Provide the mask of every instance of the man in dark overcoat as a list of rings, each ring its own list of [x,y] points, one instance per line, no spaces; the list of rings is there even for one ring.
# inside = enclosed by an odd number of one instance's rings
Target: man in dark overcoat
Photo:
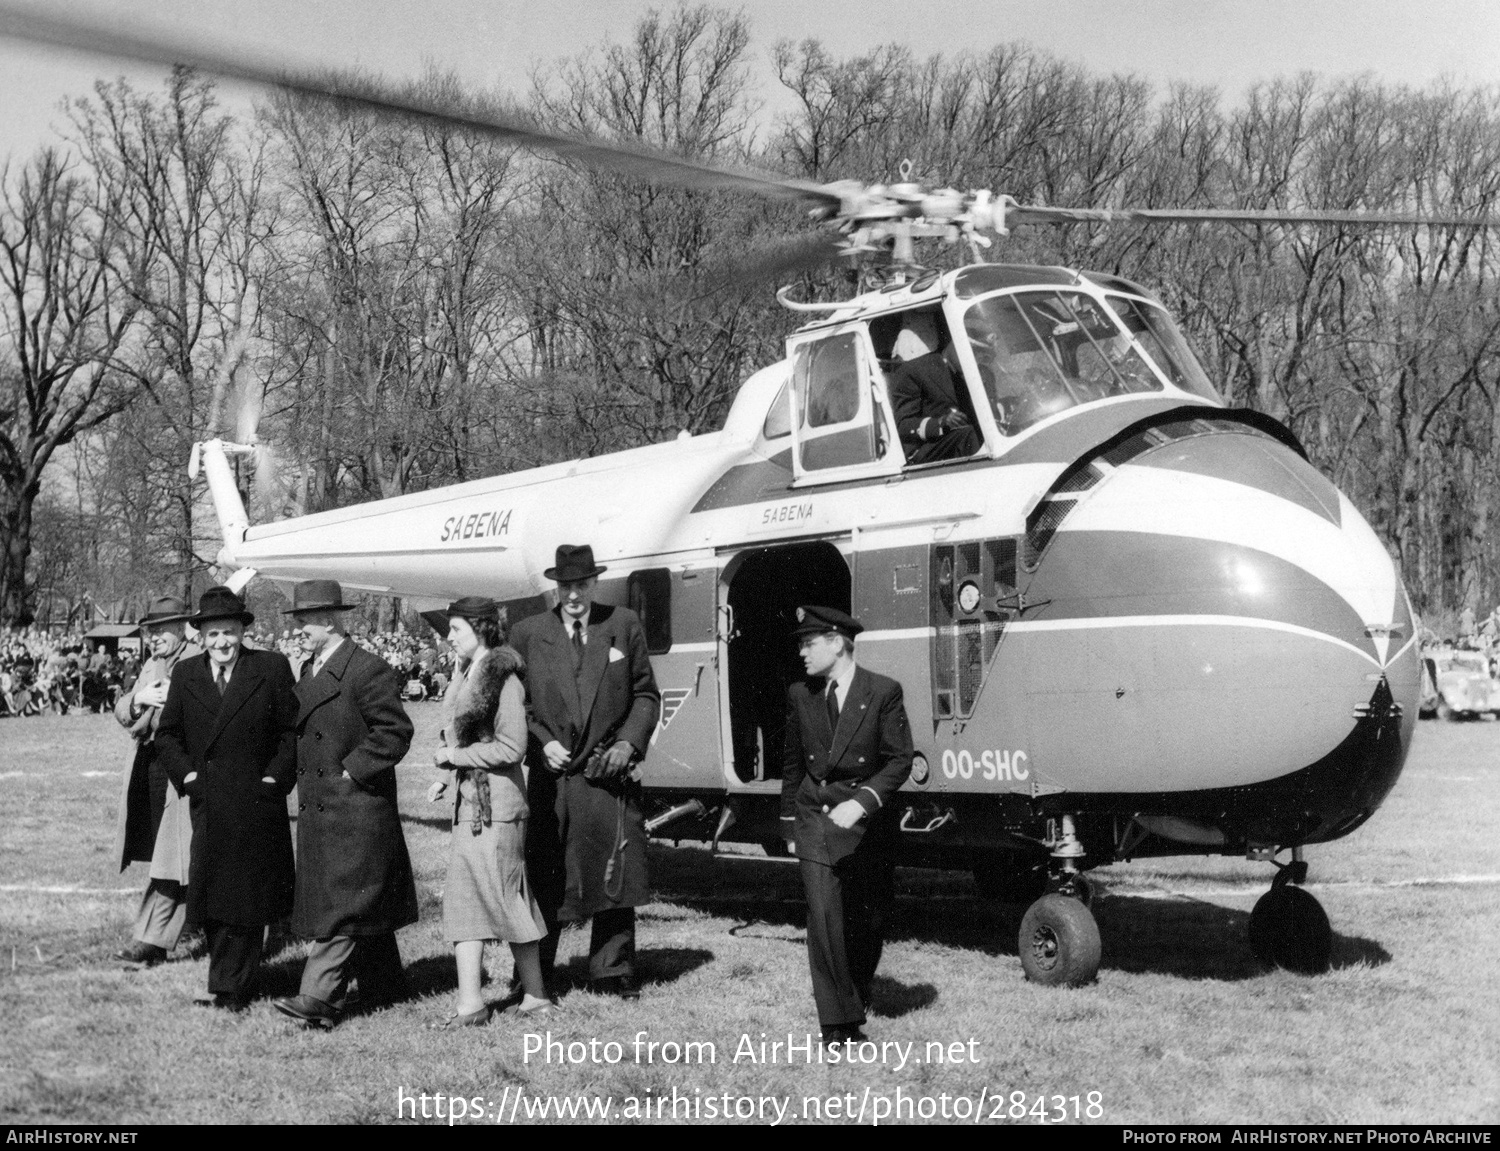
[[[810,680],[790,686],[784,747],[781,824],[788,847],[798,858],[807,901],[807,938],[811,978],[824,1041],[830,1044],[859,1039],[883,945],[884,924],[893,900],[895,827],[886,809],[910,773],[914,749],[900,683],[856,666],[853,638],[863,629],[857,620],[831,607],[799,607],[795,635]]]
[[[206,590],[190,623],[199,630],[204,654],[176,665],[158,729],[157,752],[173,783],[189,797],[194,831],[186,920],[205,927],[210,952],[207,991],[198,1001],[235,1010],[243,1009],[253,993],[267,925],[283,919],[292,909],[294,865],[286,797],[296,783],[296,723],[298,706],[291,669],[284,655],[243,646],[244,629],[254,618],[231,588],[219,586]]]
[[[364,1007],[376,1007],[404,997],[406,984],[394,931],[419,919],[412,869],[399,816],[395,767],[408,750],[414,729],[402,706],[400,682],[389,665],[348,638],[341,616],[356,605],[343,603],[341,586],[333,580],[310,580],[295,586],[291,611],[305,657],[296,689],[299,705],[297,725],[298,781],[297,872],[292,930],[313,941],[297,996],[274,1001],[277,1009],[308,1027],[331,1028],[343,1014],[351,975],[357,982]]]
[[[191,612],[181,600],[171,596],[157,599],[139,623],[150,653],[133,685],[118,698],[114,710],[117,721],[128,730],[134,742],[133,761],[125,776],[117,829],[117,851],[122,872],[134,861],[150,863],[149,879],[134,925],[132,943],[116,955],[128,963],[149,967],[164,961],[184,929],[191,840],[191,817],[187,800],[170,782],[156,754],[155,737],[173,669],[179,661],[199,654],[199,649],[186,639],[186,622]]]
[[[550,933],[542,948],[543,974],[550,980],[559,922],[592,919],[589,970],[591,988],[626,998],[639,997],[635,968],[635,908],[649,900],[645,832],[636,762],[644,755],[659,714],[660,699],[639,617],[627,608],[593,603],[599,574],[607,569],[595,563],[590,545],[559,546],[555,565],[543,574],[558,583],[558,606],[515,624],[509,640],[526,662],[527,707],[533,750],[528,788],[533,818],[528,829],[528,875]],[[554,785],[556,824],[536,817]],[[560,893],[554,878],[560,869],[565,882]]]

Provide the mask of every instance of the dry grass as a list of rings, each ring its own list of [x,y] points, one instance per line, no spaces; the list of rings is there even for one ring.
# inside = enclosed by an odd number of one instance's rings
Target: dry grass
[[[119,876],[110,861],[119,774],[127,751],[124,738],[107,716],[0,722],[0,1118],[10,1122],[393,1121],[398,1089],[493,1100],[578,1094],[625,1097],[791,1096],[793,1119],[807,1096],[932,1097],[1100,1093],[1106,1122],[1495,1122],[1500,1119],[1500,883],[1387,886],[1421,878],[1499,874],[1500,724],[1424,724],[1407,772],[1381,813],[1350,840],[1311,851],[1313,885],[1335,925],[1334,971],[1316,980],[1262,969],[1242,942],[1249,909],[1270,878],[1267,867],[1231,859],[1144,861],[1103,871],[1096,911],[1106,947],[1098,985],[1075,991],[1048,991],[1023,982],[1014,944],[1018,910],[981,904],[964,874],[902,871],[896,919],[877,987],[871,1038],[915,1045],[973,1041],[980,1062],[788,1066],[730,1062],[739,1039],[815,1030],[802,938],[800,892],[794,867],[774,863],[713,861],[696,849],[654,849],[655,902],[643,912],[640,937],[647,990],[629,1006],[574,990],[548,1028],[556,1039],[621,1043],[619,1065],[526,1063],[524,1029],[511,1021],[464,1034],[427,1029],[450,1003],[454,968],[437,930],[445,829],[421,799],[425,772],[404,779],[402,800],[423,903],[423,921],[399,937],[419,997],[326,1034],[296,1032],[263,1000],[239,1018],[190,1007],[189,995],[203,984],[205,960],[182,957],[149,972],[126,972],[107,958],[126,938],[144,868]],[[719,1062],[693,1066],[635,1063],[631,1043],[640,1030],[656,1041],[713,1041]],[[280,947],[266,970],[267,995],[293,991],[302,955],[294,942]],[[562,946],[577,972],[584,937],[570,931]],[[415,708],[420,732],[434,729],[435,707]]]

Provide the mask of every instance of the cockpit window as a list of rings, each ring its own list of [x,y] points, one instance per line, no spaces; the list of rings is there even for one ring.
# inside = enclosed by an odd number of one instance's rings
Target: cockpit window
[[[1111,295],[1107,298],[1111,306],[1134,336],[1145,352],[1176,386],[1219,403],[1224,402],[1200,365],[1179,328],[1164,309],[1143,300]]]
[[[1043,291],[988,297],[977,302],[965,312],[965,332],[978,365],[981,382],[994,408],[1001,433],[1012,435],[1049,416],[1072,407],[1112,396],[1163,390],[1162,382],[1136,350],[1133,340],[1099,302],[1083,292]]]

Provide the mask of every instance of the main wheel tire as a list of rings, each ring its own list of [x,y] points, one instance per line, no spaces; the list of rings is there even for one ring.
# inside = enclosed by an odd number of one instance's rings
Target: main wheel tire
[[[1281,885],[1273,888],[1259,899],[1252,910],[1249,926],[1249,941],[1252,952],[1263,961],[1302,974],[1320,974],[1328,970],[1331,958],[1332,931],[1327,915],[1315,897],[1299,887]]]
[[[1036,863],[1002,855],[981,857],[973,863],[972,872],[981,898],[1003,903],[1027,905],[1046,894],[1048,872],[1045,860]]]
[[[1031,981],[1050,986],[1078,986],[1091,982],[1096,978],[1101,956],[1101,942],[1096,922],[1087,908],[1077,899],[1050,893],[1033,903],[1023,918],[1018,937],[1018,949],[1026,977]]]

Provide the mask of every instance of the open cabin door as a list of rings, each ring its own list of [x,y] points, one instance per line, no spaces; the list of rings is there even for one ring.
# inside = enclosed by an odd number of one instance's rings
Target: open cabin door
[[[852,586],[849,563],[838,545],[826,539],[747,548],[725,555],[720,580],[720,668],[727,672],[720,677],[721,706],[727,721],[722,724],[726,783],[733,791],[779,793],[782,770],[782,746],[788,686],[806,674],[792,634],[799,605],[818,604],[850,611]]]
[[[824,331],[793,338],[788,345],[792,363],[793,461],[795,487],[901,472],[903,459],[884,383],[865,325],[857,324],[840,330]]]

